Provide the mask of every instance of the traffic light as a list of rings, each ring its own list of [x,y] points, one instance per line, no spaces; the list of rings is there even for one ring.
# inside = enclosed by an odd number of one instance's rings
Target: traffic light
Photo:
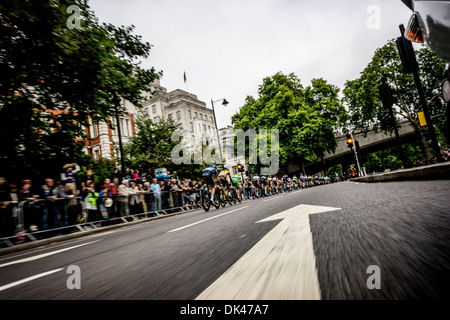
[[[353,146],[353,140],[351,134],[348,133],[347,136],[347,142],[348,148],[352,148]]]
[[[241,164],[237,164],[237,168],[239,172],[244,172],[244,168]]]
[[[378,86],[380,98],[385,109],[388,109],[392,107],[392,105],[398,102],[398,96],[396,91],[393,87],[389,87],[383,80],[382,84]]]

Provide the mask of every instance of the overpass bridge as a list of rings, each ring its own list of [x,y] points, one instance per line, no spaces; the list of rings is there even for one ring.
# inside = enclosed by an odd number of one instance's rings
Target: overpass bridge
[[[346,135],[337,136],[337,146],[334,153],[330,153],[326,152],[322,161],[306,164],[305,169],[308,175],[323,171],[330,167],[340,163],[344,166],[353,162],[353,156],[349,147],[348,149]],[[376,133],[374,129],[365,134],[363,133],[359,133],[353,134],[353,138],[359,142],[360,150],[361,155],[367,154],[392,147],[397,145],[397,144],[394,132],[387,134],[380,132]],[[403,122],[399,128],[399,133],[402,144],[416,140],[415,131],[409,122]],[[302,173],[302,169],[299,165],[291,164],[288,167],[289,174],[298,174]]]

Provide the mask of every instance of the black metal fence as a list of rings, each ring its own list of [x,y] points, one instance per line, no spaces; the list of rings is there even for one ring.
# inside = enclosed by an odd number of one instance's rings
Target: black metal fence
[[[163,191],[158,195],[151,192],[145,192],[131,193],[127,195],[114,195],[104,198],[100,197],[86,196],[84,199],[78,196],[45,200],[0,202],[0,247],[7,247],[29,241],[33,241],[54,236],[92,229],[107,225],[127,222],[178,212],[199,208],[199,195],[197,190],[174,191]]]

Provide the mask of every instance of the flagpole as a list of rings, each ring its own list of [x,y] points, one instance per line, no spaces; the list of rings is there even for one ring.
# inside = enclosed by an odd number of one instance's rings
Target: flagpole
[[[186,73],[184,70],[184,83],[185,83],[187,87],[188,95],[190,95],[190,93],[189,86],[187,80]]]

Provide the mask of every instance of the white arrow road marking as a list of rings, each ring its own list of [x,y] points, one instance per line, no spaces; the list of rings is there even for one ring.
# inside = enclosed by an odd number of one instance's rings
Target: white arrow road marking
[[[54,251],[30,257],[1,264],[0,263],[0,268],[3,267],[16,264],[28,262],[36,260],[43,258],[69,250],[73,249],[90,244],[102,240],[96,240],[94,241],[93,241],[74,246]]]
[[[340,208],[306,205],[300,205],[257,222],[273,221],[279,219],[283,220],[202,293],[195,299],[202,300],[307,300],[320,300],[320,291],[313,247],[312,236],[309,223],[309,214],[341,210]]]
[[[173,232],[181,230],[198,224],[208,221],[212,219],[214,219],[227,214],[241,210],[248,207],[249,206],[245,206],[226,212],[219,215],[208,218],[191,224],[175,229],[168,231],[169,232]]]
[[[9,284],[2,286],[0,286],[0,291],[2,291],[21,284],[40,278],[60,271],[64,269],[63,268],[60,268],[38,274],[21,280],[13,282]]]

